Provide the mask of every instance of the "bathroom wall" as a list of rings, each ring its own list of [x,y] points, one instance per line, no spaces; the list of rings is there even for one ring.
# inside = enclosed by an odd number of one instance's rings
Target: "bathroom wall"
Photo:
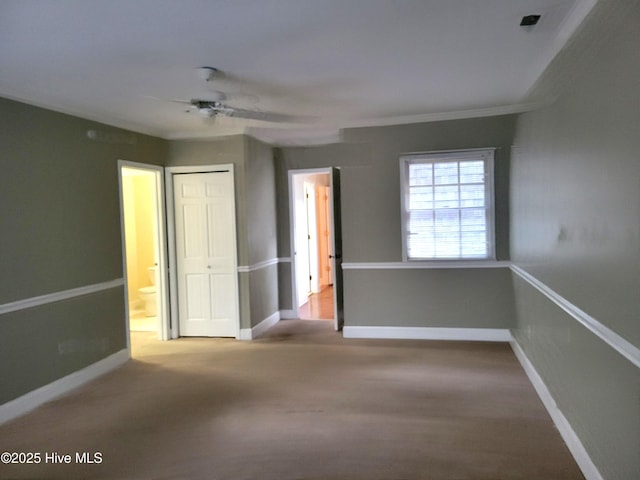
[[[138,271],[138,284],[140,288],[151,284],[148,274],[148,268],[154,266],[155,262],[154,242],[155,240],[155,220],[156,216],[154,198],[155,194],[155,190],[154,186],[155,178],[153,174],[134,176],[136,225],[136,232]]]
[[[134,177],[130,175],[123,175],[122,180],[123,209],[124,213],[124,226],[126,234],[125,238],[126,258],[126,273],[128,281],[128,298],[130,310],[134,310],[140,307],[140,303],[138,297],[139,282],[138,267],[138,255],[135,202],[135,192]]]
[[[139,174],[134,171],[129,170],[129,174],[123,175],[122,181],[124,205],[127,257],[127,271],[129,303],[132,308],[141,308],[138,290],[151,284],[148,275],[148,268],[155,264],[155,253],[154,249],[155,235],[155,220],[156,216],[154,199],[155,193],[155,174]]]

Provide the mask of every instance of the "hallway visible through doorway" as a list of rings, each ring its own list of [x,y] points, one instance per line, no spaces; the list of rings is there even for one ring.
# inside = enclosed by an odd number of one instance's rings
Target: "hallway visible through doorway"
[[[336,331],[341,329],[342,323],[342,288],[340,216],[335,217],[339,210],[339,171],[333,167],[307,170],[289,170],[291,226],[291,242],[293,254],[293,278],[292,287],[293,307],[297,318],[308,320],[333,320]]]
[[[318,293],[314,293],[310,294],[306,303],[299,307],[298,312],[299,319],[312,320],[334,320],[334,307],[333,286],[327,286]]]

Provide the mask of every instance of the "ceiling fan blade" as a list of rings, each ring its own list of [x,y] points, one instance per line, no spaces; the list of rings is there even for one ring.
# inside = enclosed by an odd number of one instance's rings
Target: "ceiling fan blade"
[[[175,103],[184,104],[184,105],[193,106],[191,102],[190,101],[186,101],[177,99],[169,99],[168,101]]]
[[[260,100],[257,95],[237,90],[224,90],[224,91],[217,89],[213,90],[209,89],[208,92],[213,93],[214,96],[218,96],[218,101],[228,101],[239,102],[246,105],[253,105],[257,104]]]
[[[164,102],[170,102],[183,104],[188,105],[192,105],[191,101],[176,99],[170,99],[157,97],[149,95],[145,95],[142,97],[154,100],[158,100]]]
[[[265,111],[250,110],[239,108],[231,107],[224,105],[217,109],[218,112],[226,116],[240,118],[264,121],[268,122],[291,123],[314,123],[317,119],[316,117],[284,114],[280,113]]]

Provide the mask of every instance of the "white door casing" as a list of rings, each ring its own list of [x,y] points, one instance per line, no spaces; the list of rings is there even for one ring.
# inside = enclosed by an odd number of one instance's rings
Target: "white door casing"
[[[178,302],[179,336],[237,337],[239,325],[238,316],[238,299],[235,209],[233,175],[231,170],[202,173],[173,174],[173,190],[175,231],[176,273]]]
[[[292,241],[293,251],[292,259],[295,264],[294,288],[295,300],[294,310],[296,310],[307,301],[310,290],[309,248],[307,222],[307,210],[305,192],[305,177],[300,175],[292,178],[291,194],[292,198],[292,232],[293,237]]]
[[[127,345],[130,350],[129,317],[130,313],[129,302],[129,281],[126,274],[127,270],[127,249],[126,244],[123,181],[125,170],[139,170],[154,175],[154,196],[153,201],[155,205],[154,212],[154,254],[156,266],[156,281],[158,324],[158,336],[160,340],[168,340],[170,336],[169,301],[167,278],[168,270],[168,265],[166,242],[167,238],[165,209],[164,204],[165,193],[164,188],[164,168],[159,166],[123,160],[118,160],[118,171],[120,206],[120,213],[124,277],[126,297],[125,308],[127,323]]]
[[[344,322],[342,267],[342,242],[340,196],[340,170],[334,167],[309,169],[289,170],[288,175],[289,179],[290,237],[292,257],[292,304],[295,312],[307,299],[307,291],[300,286],[307,281],[309,273],[308,262],[306,227],[303,231],[306,220],[304,198],[304,182],[318,175],[326,175],[328,179],[328,227],[331,282],[333,286],[334,302],[334,323],[336,330],[341,330]]]

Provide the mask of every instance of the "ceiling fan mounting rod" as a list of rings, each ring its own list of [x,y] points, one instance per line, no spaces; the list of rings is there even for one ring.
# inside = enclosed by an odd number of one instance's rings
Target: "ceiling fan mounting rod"
[[[219,74],[220,70],[216,68],[208,66],[202,66],[197,68],[198,75],[205,81],[208,82],[212,80]]]

